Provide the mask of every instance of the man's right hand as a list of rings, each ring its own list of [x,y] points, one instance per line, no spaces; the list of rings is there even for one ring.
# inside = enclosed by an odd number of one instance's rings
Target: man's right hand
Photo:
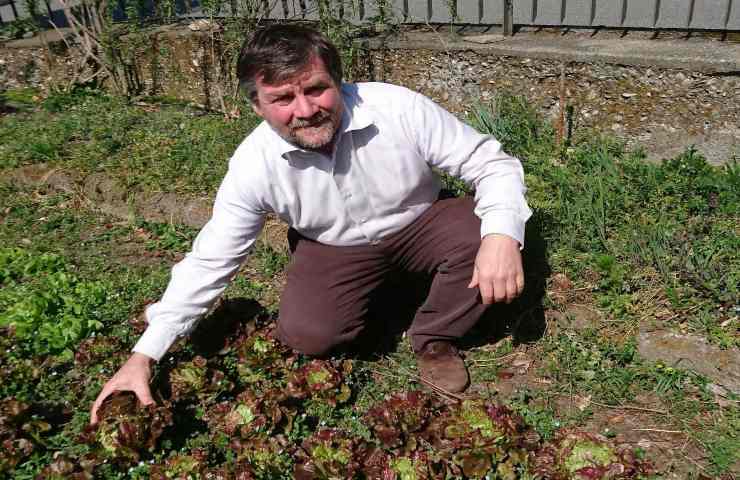
[[[149,405],[155,403],[152,397],[149,385],[151,374],[151,365],[155,360],[143,354],[135,352],[131,356],[121,367],[111,379],[106,383],[92,406],[90,414],[90,424],[94,425],[98,423],[98,419],[97,414],[98,410],[107,397],[117,392],[126,391],[133,391],[136,395],[139,401],[144,405]]]

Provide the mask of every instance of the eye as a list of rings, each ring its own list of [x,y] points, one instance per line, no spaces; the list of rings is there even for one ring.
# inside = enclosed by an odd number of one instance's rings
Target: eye
[[[324,92],[327,88],[325,85],[317,85],[319,86],[314,86],[307,89],[305,93],[308,95],[314,96],[319,95]]]
[[[292,99],[292,95],[281,95],[283,96],[276,97],[272,102],[280,105],[287,105],[291,103]]]

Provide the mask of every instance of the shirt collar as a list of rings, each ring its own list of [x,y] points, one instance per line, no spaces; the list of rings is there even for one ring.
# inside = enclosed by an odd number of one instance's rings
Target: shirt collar
[[[343,110],[339,128],[337,134],[337,142],[344,133],[352,131],[361,130],[374,124],[374,120],[367,109],[362,109],[362,99],[358,96],[356,85],[349,83],[342,83],[341,92],[343,103]],[[276,145],[277,151],[283,158],[287,159],[289,154],[295,152],[301,152],[313,154],[314,152],[299,147],[287,141],[278,135],[273,131],[278,139]]]

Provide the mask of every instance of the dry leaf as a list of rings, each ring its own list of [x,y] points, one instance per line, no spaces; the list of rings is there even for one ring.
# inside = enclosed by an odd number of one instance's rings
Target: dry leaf
[[[577,407],[580,411],[584,411],[591,404],[591,400],[592,396],[588,395],[589,396],[577,396],[575,397],[576,401],[575,402]]]

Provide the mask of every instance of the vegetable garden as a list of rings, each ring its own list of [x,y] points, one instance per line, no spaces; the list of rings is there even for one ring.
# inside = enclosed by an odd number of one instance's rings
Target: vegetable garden
[[[307,479],[584,478],[735,478],[740,464],[738,394],[689,368],[644,358],[637,339],[646,332],[664,331],[701,337],[720,351],[736,351],[740,276],[740,171],[735,158],[722,167],[712,167],[693,151],[654,165],[614,140],[585,131],[566,144],[522,99],[502,94],[491,106],[478,106],[469,120],[477,129],[493,134],[524,163],[534,217],[528,224],[525,263],[527,286],[523,297],[510,306],[499,306],[463,341],[473,386],[463,395],[451,395],[419,382],[403,327],[416,305],[393,284],[383,307],[379,341],[368,341],[372,348],[314,360],[291,353],[271,336],[288,254],[270,242],[260,242],[220,302],[190,338],[179,342],[155,368],[153,387],[158,405],[141,409],[131,394],[120,394],[104,404],[100,426],[89,428],[89,408],[103,384],[124,360],[143,327],[140,311],[163,292],[171,266],[185,253],[196,231],[181,225],[106,214],[80,190],[63,191],[12,181],[19,167],[35,163],[84,177],[104,170],[123,188],[212,197],[231,151],[257,122],[249,113],[231,119],[163,98],[141,98],[135,103],[94,90],[75,89],[67,93],[5,92],[16,112],[0,116],[0,165],[7,180],[0,185],[0,343],[0,475],[8,478]],[[465,195],[469,187],[445,178],[448,194]]]

